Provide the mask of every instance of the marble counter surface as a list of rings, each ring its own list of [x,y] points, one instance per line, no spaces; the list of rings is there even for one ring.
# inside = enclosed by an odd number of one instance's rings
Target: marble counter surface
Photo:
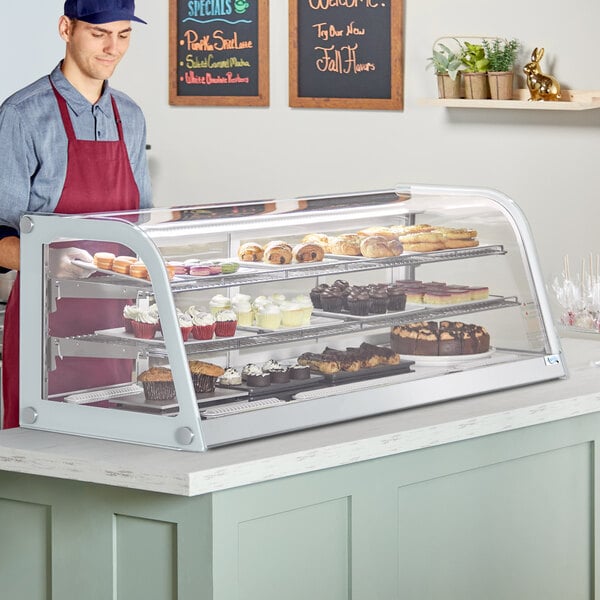
[[[401,411],[394,413],[247,442],[199,453],[182,452],[25,429],[15,429],[0,432],[0,470],[82,481],[187,496],[192,496],[449,443],[600,411],[600,345],[597,339],[567,339],[562,341],[570,373],[569,378]]]

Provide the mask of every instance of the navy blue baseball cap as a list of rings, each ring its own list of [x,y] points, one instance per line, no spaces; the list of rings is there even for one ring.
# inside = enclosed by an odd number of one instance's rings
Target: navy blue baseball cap
[[[135,4],[134,0],[66,0],[64,6],[64,15],[70,18],[79,20],[94,24],[101,24],[118,21],[134,21],[142,23],[147,23],[134,15],[135,9]]]

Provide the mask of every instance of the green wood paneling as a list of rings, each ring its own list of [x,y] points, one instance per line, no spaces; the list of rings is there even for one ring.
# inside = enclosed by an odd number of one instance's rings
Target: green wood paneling
[[[50,507],[23,501],[0,499],[0,598],[6,599],[51,600],[51,592]]]
[[[240,600],[259,598],[263,600],[305,600],[309,598],[323,598],[329,600],[349,600],[349,503],[347,497],[239,523],[238,530],[237,588]],[[236,573],[232,570],[231,577],[235,578]]]
[[[592,486],[593,482],[591,446],[583,444],[449,475],[398,488],[398,528],[399,598],[438,600],[459,600],[484,598],[488,600],[589,600],[592,595],[591,535],[593,523]],[[433,576],[425,577],[424,564]]]
[[[177,528],[175,524],[120,515],[116,515],[114,524],[116,551],[114,555],[114,568],[117,600],[126,600],[130,598],[143,598],[147,600],[177,600]]]

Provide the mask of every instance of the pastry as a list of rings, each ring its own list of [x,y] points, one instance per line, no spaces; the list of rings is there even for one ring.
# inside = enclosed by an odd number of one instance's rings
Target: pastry
[[[379,258],[390,257],[394,255],[388,245],[386,238],[379,236],[369,236],[363,238],[360,244],[360,251],[362,256],[370,258]]]
[[[476,239],[464,239],[444,238],[444,247],[447,249],[454,249],[470,247],[476,247],[479,245],[479,241]]]
[[[189,271],[187,266],[181,261],[168,261],[166,265],[172,267],[175,275],[184,275],[188,274]]]
[[[281,317],[281,325],[284,327],[299,327],[302,325],[304,318],[304,314],[302,308],[298,303],[285,301],[280,305]]]
[[[262,247],[260,244],[253,242],[249,242],[241,245],[238,249],[238,256],[242,261],[251,262],[258,262],[262,261],[264,252]]]
[[[211,274],[210,269],[207,265],[190,265],[188,268],[189,275],[194,276],[208,276]]]
[[[112,266],[112,270],[117,273],[124,274],[129,274],[130,270],[130,266],[134,263],[137,262],[137,258],[130,256],[117,256],[113,261]]]
[[[411,252],[429,252],[441,250],[445,249],[444,242],[434,242],[412,243],[407,242],[403,241],[404,250]]]
[[[222,266],[219,264],[209,264],[208,267],[209,271],[209,275],[217,275],[222,273]]]
[[[271,264],[290,264],[292,261],[292,247],[287,243],[279,241],[274,241],[267,244],[264,249],[263,262]]]
[[[232,299],[232,309],[236,314],[239,326],[252,326],[253,322],[253,316],[252,305],[248,296],[248,299],[244,298]]]
[[[158,310],[156,304],[152,304],[149,308],[144,310],[139,308],[135,317],[131,324],[134,336],[140,339],[153,339],[158,331],[159,325],[159,319]]]
[[[461,240],[465,240],[472,239],[477,237],[477,231],[472,229],[455,228],[443,227],[436,227],[435,231],[443,234],[446,239]]]
[[[294,246],[292,252],[292,258],[297,262],[303,263],[310,262],[319,262],[323,260],[325,252],[322,246],[317,243],[301,243]]]
[[[229,298],[221,294],[217,294],[210,299],[209,306],[210,312],[215,316],[220,312],[227,309],[231,309],[231,302]]]
[[[422,232],[416,233],[406,234],[399,236],[400,241],[404,244],[427,243],[444,243],[444,234],[434,231],[429,231],[427,232]]]
[[[290,376],[292,380],[308,380],[311,376],[310,371],[310,367],[306,365],[294,364],[289,369]]]
[[[321,291],[320,298],[321,307],[324,311],[338,313],[343,310],[343,297],[341,288],[330,286],[330,287]]]
[[[191,335],[198,340],[209,340],[213,338],[215,330],[215,321],[214,317],[210,312],[200,311],[196,310],[194,306],[188,308],[187,312],[191,317],[193,325]]]
[[[94,254],[93,259],[94,265],[100,269],[107,270],[112,270],[113,263],[115,258],[115,254],[108,252],[98,252]]]
[[[382,237],[387,240],[398,240],[398,233],[388,227],[383,227],[373,226],[361,230],[357,232],[359,236],[363,237],[376,236]]]
[[[298,364],[308,366],[312,369],[325,374],[333,374],[339,372],[341,369],[340,364],[334,360],[327,360],[320,354],[306,352],[298,357]]]
[[[242,378],[240,372],[234,368],[228,367],[230,368],[225,369],[224,373],[220,376],[218,381],[222,385],[238,385],[242,383]]]
[[[329,239],[330,253],[341,255],[356,256],[361,256],[360,244],[362,238],[355,234],[343,234]]]
[[[139,374],[138,381],[142,383],[146,400],[147,402],[170,401],[175,400],[176,396],[172,373],[170,369],[163,367],[154,367]]]
[[[214,392],[217,378],[224,374],[224,369],[217,365],[197,360],[188,361],[195,393],[210,393]]]
[[[302,243],[316,243],[322,246],[325,252],[329,252],[329,236],[325,234],[321,233],[311,233],[306,235],[301,239]]]
[[[310,297],[307,295],[299,295],[293,298],[293,302],[299,305],[302,314],[301,325],[310,325],[313,308],[313,304]]]
[[[148,270],[142,261],[137,261],[130,264],[129,271],[129,275],[136,278],[145,279],[148,277]]]
[[[416,224],[412,225],[392,225],[390,228],[392,231],[398,234],[398,236],[406,235],[410,234],[427,232],[431,231],[435,228],[428,224]]]
[[[280,307],[272,303],[266,303],[261,305],[256,313],[256,324],[260,329],[277,330],[281,326],[282,316]]]
[[[256,365],[245,365],[243,372],[243,376],[245,376],[246,384],[250,387],[268,387],[271,383],[271,374],[267,372],[264,372],[261,368]]]
[[[238,322],[236,313],[229,309],[228,309],[218,312],[215,318],[215,337],[233,337],[235,334]]]
[[[235,262],[223,262],[220,266],[223,274],[231,274],[237,272],[239,269],[239,264]]]
[[[177,312],[178,322],[180,329],[183,341],[188,341],[189,337],[191,334],[193,327],[193,323],[192,319],[190,315],[179,310]]]

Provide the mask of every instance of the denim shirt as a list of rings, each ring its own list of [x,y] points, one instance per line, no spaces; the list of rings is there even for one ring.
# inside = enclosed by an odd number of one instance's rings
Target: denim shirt
[[[18,235],[19,221],[24,212],[54,212],[63,190],[67,166],[67,138],[56,100],[47,75],[9,97],[0,107],[0,236]],[[140,208],[151,207],[151,188],[146,156],[146,125],[142,111],[126,94],[110,88],[106,81],[101,98],[93,105],[68,82],[62,73],[59,64],[50,74],[53,84],[66,101],[76,137],[81,140],[112,141],[119,140],[110,98],[111,94],[116,101],[122,122],[125,142],[132,170],[140,195]],[[81,212],[89,212],[82,198]]]

